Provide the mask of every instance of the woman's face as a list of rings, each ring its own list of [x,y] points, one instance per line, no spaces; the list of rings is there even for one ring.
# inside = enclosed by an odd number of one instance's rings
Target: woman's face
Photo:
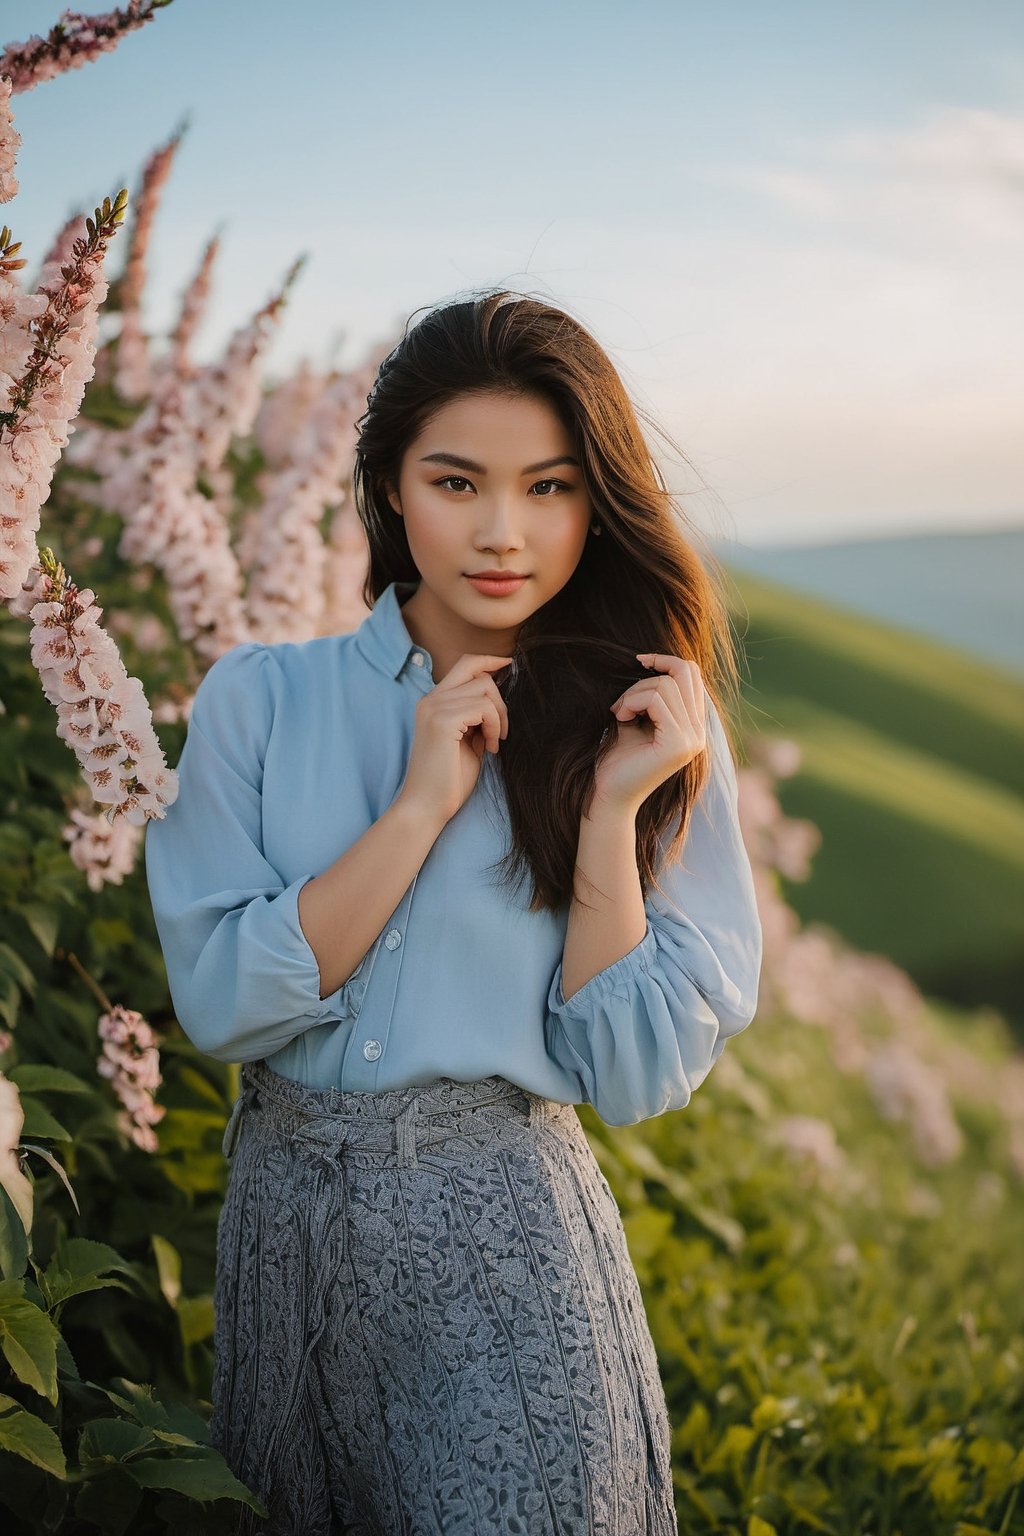
[[[403,455],[398,487],[388,492],[393,509],[404,517],[409,548],[422,581],[401,609],[413,639],[431,653],[435,683],[463,652],[510,655],[518,627],[568,582],[582,554],[593,512],[568,431],[550,405],[538,396],[513,396],[492,392],[458,397],[437,411]],[[467,578],[490,569],[519,573],[526,578],[519,586],[503,593],[481,591]]]

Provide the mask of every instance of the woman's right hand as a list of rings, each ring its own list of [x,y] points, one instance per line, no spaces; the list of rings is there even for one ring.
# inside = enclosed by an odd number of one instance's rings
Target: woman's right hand
[[[405,779],[397,797],[442,826],[456,814],[476,786],[485,751],[497,753],[500,740],[508,736],[508,710],[490,673],[510,666],[512,657],[463,653],[442,679],[417,701],[414,737]]]

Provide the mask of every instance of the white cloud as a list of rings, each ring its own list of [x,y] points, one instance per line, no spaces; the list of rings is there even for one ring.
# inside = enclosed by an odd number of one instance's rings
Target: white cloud
[[[937,107],[920,126],[905,130],[867,128],[811,138],[790,138],[788,148],[796,163],[710,166],[703,174],[710,179],[750,188],[786,211],[802,213],[820,226],[849,234],[859,231],[896,244],[938,241],[938,250],[960,248],[965,241],[983,238],[1000,245],[1024,246],[1024,116],[983,109]]]

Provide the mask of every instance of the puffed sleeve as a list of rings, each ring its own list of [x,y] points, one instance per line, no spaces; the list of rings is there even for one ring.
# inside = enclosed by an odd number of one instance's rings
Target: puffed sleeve
[[[147,822],[144,857],[148,888],[175,1012],[183,1031],[204,1054],[238,1063],[270,1055],[316,1022],[349,1016],[351,978],[327,998],[321,998],[319,965],[298,921],[298,893],[314,871],[286,884],[263,853],[261,823],[263,763],[273,721],[275,660],[265,644],[250,640],[221,655],[204,675],[194,698],[186,739],[177,768],[179,793],[163,818]]]
[[[756,1012],[762,954],[762,934],[750,861],[740,834],[736,774],[723,727],[706,688],[706,733],[711,749],[711,768],[692,814],[682,850],[657,870],[668,899],[652,888],[645,902],[648,921],[644,937],[631,951],[593,977],[566,1001],[562,991],[562,962],[557,965],[548,993],[545,1026],[545,1047],[556,1061],[579,1078],[586,1099],[608,1125],[630,1124],[684,1106],[721,1056],[727,1040],[748,1026]]]

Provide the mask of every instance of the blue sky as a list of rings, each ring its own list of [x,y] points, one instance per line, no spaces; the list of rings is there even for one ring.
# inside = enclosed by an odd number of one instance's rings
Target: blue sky
[[[637,401],[663,423],[689,462],[658,455],[694,521],[711,537],[753,545],[1024,523],[1024,317],[1018,273],[1024,265],[1024,9],[1015,3],[708,3],[663,0],[470,3],[176,0],[112,55],[14,98],[20,194],[1,211],[33,273],[60,223],[125,186],[134,192],[146,155],[189,118],[158,218],[145,309],[150,329],[165,333],[207,238],[223,231],[213,302],[196,349],[204,361],[267,299],[299,252],[308,256],[267,363],[272,377],[299,360],[356,362],[364,347],[396,335],[408,314],[481,285],[504,282],[567,307],[606,345]],[[46,32],[62,8],[39,0],[6,0],[0,44]]]

